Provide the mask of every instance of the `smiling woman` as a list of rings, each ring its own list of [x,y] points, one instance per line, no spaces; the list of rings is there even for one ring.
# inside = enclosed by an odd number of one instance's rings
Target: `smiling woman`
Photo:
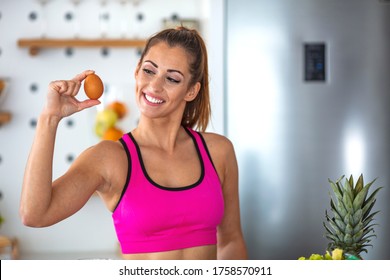
[[[171,116],[178,117],[170,114],[175,111],[182,116],[187,103],[193,101],[199,93],[200,83],[191,84],[191,77],[190,70],[187,65],[183,65],[182,61],[188,60],[186,51],[179,47],[172,47],[162,41],[153,46],[147,54],[145,60],[137,67],[136,74],[136,78],[137,82],[136,86],[137,100],[140,110],[145,114],[155,114],[167,117]]]
[[[246,248],[241,229],[238,192],[238,168],[232,143],[224,136],[205,132],[210,116],[207,52],[203,40],[197,31],[181,27],[161,31],[148,40],[135,71],[136,86],[135,97],[141,113],[138,125],[134,130],[125,134],[117,141],[102,141],[81,153],[64,175],[52,182],[51,172],[55,139],[58,124],[63,118],[85,109],[100,104],[98,100],[77,101],[76,97],[83,79],[95,72],[88,69],[71,80],[61,80],[50,83],[45,106],[39,118],[35,138],[27,164],[24,178],[20,210],[23,224],[35,227],[49,226],[69,217],[82,208],[96,191],[111,212],[114,225],[124,258],[131,259],[247,259]]]

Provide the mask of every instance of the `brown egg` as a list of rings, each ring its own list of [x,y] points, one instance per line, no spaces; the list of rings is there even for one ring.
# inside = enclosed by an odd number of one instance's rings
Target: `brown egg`
[[[86,78],[84,82],[84,90],[89,99],[99,99],[102,95],[104,90],[104,86],[102,81],[98,75],[94,74],[89,74]]]

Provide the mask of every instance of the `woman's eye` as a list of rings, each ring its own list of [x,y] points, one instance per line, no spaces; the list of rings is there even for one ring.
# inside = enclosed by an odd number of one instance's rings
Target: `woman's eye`
[[[179,83],[180,81],[170,77],[168,77],[167,80],[173,83]]]
[[[153,71],[150,70],[146,68],[144,68],[143,71],[144,73],[149,74],[153,74]]]

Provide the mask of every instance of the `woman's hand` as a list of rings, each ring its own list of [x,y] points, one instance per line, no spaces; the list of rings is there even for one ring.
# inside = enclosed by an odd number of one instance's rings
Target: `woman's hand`
[[[90,74],[95,72],[91,70],[87,70],[77,75],[71,80],[59,80],[53,81],[49,84],[46,102],[43,113],[53,117],[57,117],[59,122],[63,118],[71,115],[84,109],[100,104],[100,101],[88,99],[83,101],[76,100],[76,95],[77,95],[81,86],[82,81]]]

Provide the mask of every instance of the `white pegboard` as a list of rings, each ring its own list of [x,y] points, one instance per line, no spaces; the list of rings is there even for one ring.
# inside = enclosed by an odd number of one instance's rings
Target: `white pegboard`
[[[136,49],[109,49],[109,56],[103,56],[101,48],[89,49],[73,49],[73,55],[68,56],[65,49],[44,49],[35,57],[28,55],[28,49],[17,48],[17,39],[23,38],[41,37],[40,6],[37,0],[0,0],[0,76],[9,77],[11,83],[9,95],[0,109],[12,112],[12,121],[0,128],[0,189],[4,195],[0,203],[0,212],[6,219],[0,230],[1,234],[18,237],[21,253],[48,252],[102,251],[117,251],[117,243],[111,219],[111,215],[97,197],[93,197],[82,210],[66,221],[52,227],[40,229],[27,228],[21,224],[18,214],[19,201],[24,169],[34,135],[35,129],[31,124],[37,117],[44,103],[48,83],[52,80],[71,78],[78,73],[86,69],[94,69],[118,98],[126,102],[130,110],[129,116],[120,125],[126,130],[131,130],[135,125],[138,118],[138,113],[134,98],[134,69],[139,57]],[[162,20],[175,14],[183,18],[202,19],[209,16],[204,14],[208,1],[188,0],[145,0],[132,10],[127,6],[129,16],[126,37],[136,36],[147,37],[160,29]],[[69,126],[66,120],[61,123],[58,133],[55,151],[53,176],[58,177],[69,167],[68,156],[76,157],[80,152],[98,141],[93,132],[93,124],[97,109],[93,108],[69,117],[73,125]],[[72,22],[66,19],[66,14],[72,11],[73,7],[70,0],[52,0],[45,6],[48,25],[47,37],[73,37],[74,33]],[[79,33],[81,37],[94,38],[101,36],[99,17],[102,8],[99,0],[83,0],[79,5],[78,13],[80,26]],[[123,36],[121,16],[123,12],[118,1],[108,1],[107,8],[111,14],[107,37],[118,37]],[[142,22],[137,20],[137,14],[143,14]],[[79,99],[85,98],[84,93],[80,90]],[[136,35],[134,27],[138,28]]]

